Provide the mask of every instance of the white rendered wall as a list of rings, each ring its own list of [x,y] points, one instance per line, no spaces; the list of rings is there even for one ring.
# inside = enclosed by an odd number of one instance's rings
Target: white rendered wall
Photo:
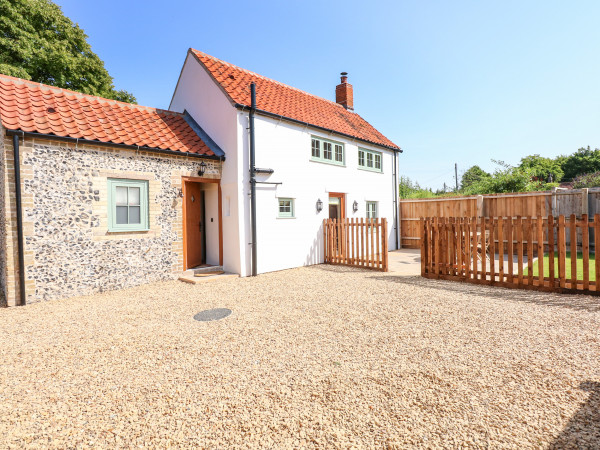
[[[171,110],[181,112],[186,110],[204,130],[221,148],[225,153],[221,183],[223,203],[223,263],[225,272],[242,273],[241,236],[244,232],[238,212],[244,208],[239,205],[239,191],[241,187],[238,181],[241,168],[241,160],[237,155],[239,128],[237,124],[237,111],[214,81],[193,55],[188,54],[176,89],[170,105]],[[218,235],[216,243],[209,242],[207,234],[207,250],[216,245],[218,250]],[[227,206],[229,215],[225,214]]]
[[[273,168],[273,175],[257,175],[259,181],[283,182],[282,185],[257,185],[257,242],[258,272],[261,273],[307,265],[322,263],[324,259],[322,222],[328,215],[329,192],[345,193],[346,218],[366,218],[366,201],[377,201],[379,218],[387,218],[389,250],[396,249],[396,240],[394,234],[394,211],[393,152],[325,133],[257,115],[255,120],[256,140],[256,166],[260,168]],[[345,167],[311,161],[311,139],[312,135],[344,143],[345,149]],[[358,169],[358,151],[359,147],[382,152],[383,173],[379,173]],[[278,197],[294,197],[295,209],[295,218],[288,219],[278,218]],[[246,242],[250,243],[249,196],[248,174],[246,169],[243,178],[245,205],[244,221],[246,225]],[[250,246],[246,245],[246,250],[244,274],[250,275]],[[247,126],[247,113],[239,113],[241,129]],[[247,138],[240,139],[240,147],[247,156]],[[324,206],[320,213],[316,213],[316,203],[319,198]],[[359,205],[356,213],[351,209],[355,199]],[[246,155],[243,164],[248,165]]]

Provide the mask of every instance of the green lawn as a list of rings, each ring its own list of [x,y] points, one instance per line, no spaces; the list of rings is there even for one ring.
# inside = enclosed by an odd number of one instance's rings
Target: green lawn
[[[589,258],[589,281],[595,281],[595,255],[591,252]],[[583,258],[582,253],[577,253],[577,280],[583,280]],[[571,263],[570,252],[566,252],[566,279],[571,279]],[[543,260],[544,276],[549,278],[549,256],[545,253]],[[555,251],[555,260],[554,267],[555,277],[558,278],[558,255]],[[533,273],[534,277],[537,277],[539,273],[538,262],[537,259],[533,265]],[[526,268],[524,271],[524,275],[528,275],[528,272]]]

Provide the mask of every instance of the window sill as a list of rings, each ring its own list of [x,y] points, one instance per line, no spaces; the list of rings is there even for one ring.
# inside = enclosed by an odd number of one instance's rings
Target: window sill
[[[328,162],[323,160],[319,160],[310,158],[309,161],[311,162],[323,164],[332,166],[341,167],[345,168],[346,166],[345,164],[341,163],[332,162]]]
[[[295,217],[277,217],[276,219],[286,220],[295,219],[297,218]]]
[[[145,233],[150,231],[150,229],[148,228],[142,228],[144,229],[126,230],[112,230],[108,229],[107,234],[132,234]]]
[[[374,173],[384,174],[383,170],[372,169],[359,166],[358,165],[358,170]]]

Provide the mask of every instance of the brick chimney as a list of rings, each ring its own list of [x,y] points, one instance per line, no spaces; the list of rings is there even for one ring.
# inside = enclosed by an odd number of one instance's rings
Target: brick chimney
[[[346,109],[353,110],[353,88],[351,84],[347,82],[347,72],[341,72],[341,83],[336,86],[336,103],[340,104],[346,108]]]

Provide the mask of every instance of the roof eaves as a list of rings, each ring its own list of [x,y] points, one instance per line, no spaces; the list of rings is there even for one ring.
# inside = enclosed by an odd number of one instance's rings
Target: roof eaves
[[[225,153],[215,141],[203,129],[193,118],[186,110],[184,110],[183,117],[184,119],[192,129],[201,139],[214,154],[225,159]]]
[[[209,159],[214,160],[223,160],[224,156],[214,155],[206,155],[197,153],[151,147],[118,143],[107,141],[93,140],[82,138],[76,138],[69,136],[63,136],[52,134],[46,134],[33,131],[31,132],[18,129],[9,129],[4,127],[7,135],[12,135],[16,134],[24,137],[27,136],[35,138],[43,138],[51,140],[75,142],[85,144],[104,146],[112,146],[142,151],[146,151],[167,154],[178,156]]]
[[[403,153],[403,150],[399,147],[389,146],[364,139],[348,134],[307,122],[305,122],[292,118],[273,113],[265,110],[255,109],[256,113],[265,116],[289,121],[298,124],[318,129],[356,140],[399,153]],[[245,110],[249,110],[250,106],[237,103],[233,105],[238,109]]]

